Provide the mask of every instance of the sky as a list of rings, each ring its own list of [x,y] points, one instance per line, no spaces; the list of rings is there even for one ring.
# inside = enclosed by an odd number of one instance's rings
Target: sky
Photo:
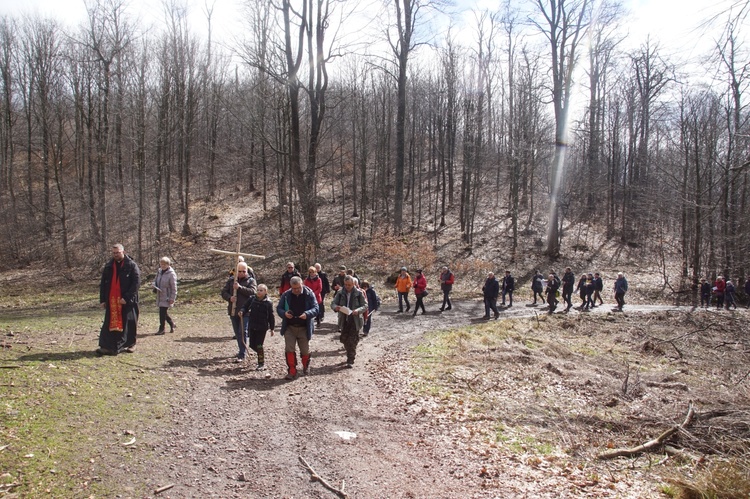
[[[699,52],[710,49],[717,32],[700,26],[702,21],[744,0],[621,0],[631,14],[624,26],[630,34],[625,43],[636,47],[645,41],[647,36],[669,52],[679,53],[685,58],[697,56]],[[85,0],[0,0],[0,15],[9,14],[15,16],[31,13],[38,13],[45,17],[53,16],[69,26],[80,24],[85,18]],[[205,34],[207,22],[204,12],[206,3],[214,2],[214,36],[219,38],[236,33],[241,33],[241,0],[175,0],[188,5],[192,25],[197,32]],[[147,24],[160,25],[164,17],[160,0],[129,0],[129,10]],[[502,0],[454,0],[458,6],[476,6],[482,8],[500,7]],[[723,15],[716,24],[722,24],[727,15]],[[368,3],[378,0],[363,0]]]

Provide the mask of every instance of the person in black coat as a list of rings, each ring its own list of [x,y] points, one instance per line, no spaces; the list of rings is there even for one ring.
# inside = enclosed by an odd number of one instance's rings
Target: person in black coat
[[[562,296],[563,300],[567,305],[565,311],[569,311],[572,307],[572,294],[574,289],[575,283],[575,276],[570,267],[566,267],[562,280]]]
[[[365,315],[365,320],[363,328],[363,336],[368,336],[371,329],[373,313],[380,309],[381,300],[373,286],[372,287],[368,281],[363,280],[361,284],[361,289],[364,291],[368,307],[367,311]]]
[[[321,297],[324,305],[326,297],[331,291],[331,284],[326,272],[322,271],[322,267],[320,263],[316,263],[314,266],[322,282],[322,286]],[[316,318],[318,326],[324,320],[325,312],[325,306],[320,306],[320,315]]]
[[[100,305],[105,311],[104,321],[100,331],[99,348],[95,351],[99,355],[116,355],[121,352],[133,353],[136,343],[139,308],[138,304],[139,298],[138,292],[140,285],[140,271],[135,261],[125,254],[123,245],[115,244],[112,248],[112,258],[103,268],[100,284]]]
[[[265,370],[264,361],[264,341],[266,336],[266,332],[270,331],[272,336],[274,335],[275,321],[275,315],[272,302],[267,295],[267,286],[264,284],[259,284],[255,295],[248,300],[239,312],[240,317],[247,317],[248,341],[248,345],[257,355],[257,362],[256,371],[260,371]]]
[[[506,295],[508,295],[509,301],[508,307],[513,307],[513,293],[515,285],[515,282],[510,270],[506,270],[505,275],[502,282],[502,306],[506,306]]]
[[[500,289],[500,285],[493,272],[489,272],[486,280],[482,289],[484,299],[485,313],[483,319],[487,320],[490,318],[489,313],[491,309],[494,313],[494,318],[497,319],[500,315],[498,310],[496,304]]]
[[[585,273],[581,275],[581,276],[578,282],[576,289],[579,293],[579,297],[581,298],[582,302],[578,309],[581,310],[587,309],[587,278]]]
[[[593,281],[594,285],[593,306],[595,307],[598,299],[600,305],[603,305],[603,300],[601,296],[601,292],[603,291],[603,280],[598,272],[594,274]]]
[[[707,308],[710,306],[712,289],[711,285],[704,277],[700,281],[700,289],[701,307]]]
[[[544,278],[540,271],[536,270],[532,280],[531,286],[533,294],[533,305],[537,305],[537,294],[540,301],[544,302],[545,301],[543,293],[544,289],[543,286],[543,282]]]
[[[560,286],[560,282],[557,278],[555,274],[551,273],[548,277],[546,292],[547,300],[549,307],[548,313],[552,314],[556,308],[558,302],[557,297],[557,293]]]
[[[240,317],[239,312],[248,300],[256,294],[257,286],[255,279],[249,276],[248,267],[246,263],[242,262],[237,265],[238,273],[236,279],[233,277],[228,279],[221,291],[221,296],[227,303],[227,312],[233,327],[234,337],[237,340],[239,352],[236,356],[238,362],[244,361],[246,352],[247,330],[248,325],[247,318]]]

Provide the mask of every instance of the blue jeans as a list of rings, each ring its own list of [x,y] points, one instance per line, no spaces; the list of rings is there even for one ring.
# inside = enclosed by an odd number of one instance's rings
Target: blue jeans
[[[249,319],[249,316],[246,315],[242,317],[236,316],[230,316],[234,333],[236,336],[239,349],[238,358],[245,358],[246,352],[245,343],[247,340],[247,335]]]

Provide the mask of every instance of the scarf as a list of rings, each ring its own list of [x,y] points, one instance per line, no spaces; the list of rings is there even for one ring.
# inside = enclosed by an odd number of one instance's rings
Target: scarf
[[[115,260],[113,263],[113,273],[109,295],[109,305],[110,315],[109,328],[110,332],[122,332],[123,328],[122,305],[120,304],[121,294],[120,282],[118,272],[118,264]]]

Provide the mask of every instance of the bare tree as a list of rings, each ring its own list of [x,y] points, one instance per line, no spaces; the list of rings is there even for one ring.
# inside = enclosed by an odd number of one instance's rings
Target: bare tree
[[[545,22],[533,22],[546,37],[551,50],[552,97],[555,120],[555,154],[552,162],[551,177],[550,211],[549,216],[546,253],[552,258],[560,253],[560,198],[564,181],[565,158],[568,145],[568,128],[574,70],[577,62],[577,50],[588,25],[590,10],[589,0],[535,0]]]
[[[112,111],[110,102],[113,76],[117,76],[118,62],[123,52],[130,42],[130,32],[124,17],[125,0],[96,0],[87,5],[88,21],[87,39],[82,42],[98,65],[101,93],[99,120],[96,130],[97,152],[96,156],[97,176],[97,200],[99,204],[100,242],[100,250],[104,253],[107,249],[108,228],[107,219],[107,180],[110,157],[110,115]]]

